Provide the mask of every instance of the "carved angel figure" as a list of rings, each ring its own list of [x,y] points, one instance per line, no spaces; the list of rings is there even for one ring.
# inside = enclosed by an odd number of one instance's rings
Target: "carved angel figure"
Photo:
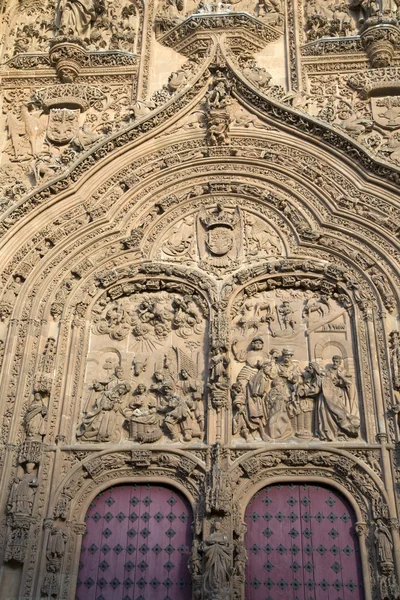
[[[21,106],[21,121],[10,112],[7,116],[7,125],[13,148],[16,159],[23,159],[32,156],[37,156],[41,150],[44,132],[46,131],[46,124],[40,119],[42,111],[30,111],[27,105]]]

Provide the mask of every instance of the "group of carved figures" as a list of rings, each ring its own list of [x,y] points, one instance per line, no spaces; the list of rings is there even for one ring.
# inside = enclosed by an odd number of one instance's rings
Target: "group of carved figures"
[[[323,368],[316,362],[310,362],[302,373],[293,358],[293,351],[289,349],[280,350],[272,348],[268,354],[264,350],[264,341],[259,337],[254,337],[249,351],[239,351],[232,345],[236,360],[244,363],[231,390],[233,410],[233,433],[248,439],[258,433],[263,441],[286,439],[295,435],[300,438],[307,439],[315,436],[325,441],[358,437],[360,429],[360,420],[356,403],[353,396],[351,379],[344,369],[342,356],[333,356],[331,365]]]
[[[387,2],[383,3],[376,0],[352,0],[349,2],[343,2],[339,0],[329,3],[325,0],[314,0],[307,5],[305,18],[306,20],[306,31],[308,40],[312,41],[326,37],[339,37],[353,35],[356,33],[356,27],[361,28],[369,19],[373,19],[383,14],[399,19],[399,3],[396,1],[392,3]]]
[[[185,369],[181,369],[177,382],[166,365],[162,370],[154,371],[153,382],[148,388],[140,382],[132,392],[130,383],[124,379],[122,369],[117,367],[114,374],[106,381],[94,381],[92,386],[94,391],[99,393],[92,408],[85,415],[78,429],[77,437],[84,441],[106,442],[112,440],[115,433],[118,419],[124,418],[124,426],[129,432],[129,438],[139,443],[149,443],[158,441],[163,435],[167,435],[174,442],[182,440],[188,442],[194,438],[203,439],[204,417],[203,384],[201,380],[191,376]],[[127,404],[124,397],[131,392],[131,401]]]

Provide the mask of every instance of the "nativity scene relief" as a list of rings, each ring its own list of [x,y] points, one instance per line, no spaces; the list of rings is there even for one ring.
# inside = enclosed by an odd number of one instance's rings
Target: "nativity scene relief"
[[[204,359],[204,338],[207,326],[201,305],[190,295],[172,295],[166,292],[137,294],[107,303],[102,299],[98,302],[93,326],[86,373],[87,388],[82,419],[76,433],[77,439],[82,442],[115,442],[128,439],[138,443],[153,443],[161,441],[180,442],[202,441],[204,437],[205,410]]]

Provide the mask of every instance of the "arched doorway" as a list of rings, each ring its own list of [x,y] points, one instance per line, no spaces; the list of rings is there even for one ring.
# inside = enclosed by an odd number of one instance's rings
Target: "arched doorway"
[[[332,488],[316,485],[277,484],[263,488],[253,496],[246,509],[245,518],[247,527],[246,540],[248,559],[246,574],[246,600],[362,600],[364,596],[360,554],[355,525],[356,519],[353,511],[347,500]]]
[[[87,531],[83,538],[76,596],[77,600],[169,600],[189,600],[191,596],[191,582],[188,565],[191,543],[192,510],[188,502],[180,493],[164,485],[126,484],[107,489],[96,497],[91,504],[86,515]]]

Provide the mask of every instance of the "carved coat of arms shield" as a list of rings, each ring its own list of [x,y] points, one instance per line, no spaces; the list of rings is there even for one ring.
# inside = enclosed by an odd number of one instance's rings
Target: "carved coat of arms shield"
[[[222,227],[216,227],[208,231],[207,244],[210,251],[214,254],[218,256],[222,256],[228,253],[232,249],[234,240],[233,235],[233,231],[226,227],[220,226]]]
[[[80,112],[79,109],[53,108],[50,111],[49,120],[47,130],[47,136],[49,140],[57,144],[67,144],[74,138],[78,131],[79,127],[79,116]]]
[[[387,96],[385,97],[372,97],[371,99],[372,113],[374,121],[383,128],[392,130],[400,128],[400,96]]]

